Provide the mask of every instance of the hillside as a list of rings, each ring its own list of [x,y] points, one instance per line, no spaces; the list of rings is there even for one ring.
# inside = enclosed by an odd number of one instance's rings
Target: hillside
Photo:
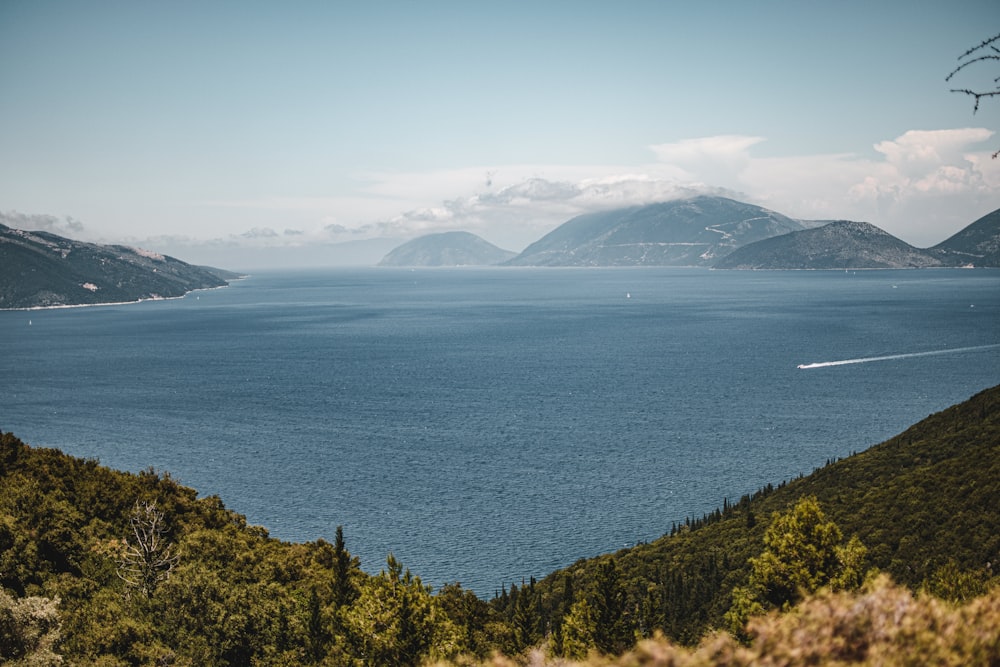
[[[744,497],[699,520],[685,522],[657,541],[577,563],[540,581],[521,582],[488,603],[452,584],[433,594],[390,554],[380,574],[366,574],[346,549],[340,529],[335,543],[290,544],[276,540],[213,497],[203,498],[166,475],[151,470],[136,474],[119,472],[48,449],[31,448],[10,434],[0,434],[0,612],[9,633],[26,623],[38,650],[7,640],[0,642],[0,661],[57,647],[70,664],[191,664],[206,665],[371,664],[418,665],[424,658],[457,659],[460,653],[484,658],[497,650],[510,656],[569,635],[587,600],[614,600],[614,613],[595,605],[590,622],[630,640],[657,631],[686,643],[695,643],[710,627],[722,627],[733,588],[747,582],[749,558],[761,554],[768,525],[800,499],[813,496],[846,536],[857,535],[868,549],[863,565],[877,567],[908,587],[923,586],[957,600],[985,591],[1000,556],[1000,514],[995,510],[1000,487],[1000,385],[931,416],[892,439],[791,482]],[[900,605],[909,594],[881,586],[870,603]],[[813,608],[821,624],[829,602],[820,599]],[[992,627],[992,616],[971,619]],[[849,597],[837,604],[857,608]]]
[[[867,564],[891,575],[895,581],[915,588],[933,581],[952,566],[982,581],[996,576],[1000,553],[1000,515],[995,506],[1000,493],[1000,389],[1000,385],[929,417],[891,439],[845,459],[833,462],[805,477],[746,496],[697,521],[687,521],[658,540],[613,554],[627,592],[628,608],[651,608],[648,618],[631,618],[631,624],[652,623],[671,638],[694,643],[710,627],[723,627],[732,589],[747,582],[749,558],[763,551],[763,536],[773,513],[785,511],[801,498],[813,495],[846,536],[856,535],[868,549]],[[608,562],[609,555],[578,562],[539,581],[541,605],[548,614],[566,608],[563,592],[569,580],[575,593],[592,588],[602,565]]]
[[[721,197],[700,196],[692,198],[579,216],[568,221],[526,248],[522,253],[506,264],[517,266],[709,266],[717,259],[750,242],[806,228],[807,225],[767,209]]]
[[[947,265],[958,266],[971,265],[977,267],[1000,267],[1000,209],[984,216],[941,243],[929,249]]]
[[[943,262],[929,252],[918,249],[868,223],[848,221],[835,221],[814,229],[808,229],[758,241],[744,246],[716,262],[713,268],[722,269],[860,269],[883,268],[919,268],[941,266]]]
[[[206,267],[193,266],[173,258],[144,250],[117,245],[101,245],[76,241],[43,231],[23,231],[0,225],[0,309],[27,308],[129,302],[145,299],[165,298],[182,296],[192,290],[225,286],[236,274]]]
[[[467,232],[455,231],[426,235],[409,241],[392,250],[379,262],[379,266],[394,267],[435,267],[458,266],[483,266],[499,264],[515,256],[515,253],[501,249],[478,236]]]

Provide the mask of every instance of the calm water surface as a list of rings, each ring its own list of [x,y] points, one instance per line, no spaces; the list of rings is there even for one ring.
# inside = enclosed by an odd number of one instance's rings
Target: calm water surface
[[[192,294],[181,300],[76,309],[0,312],[0,370],[6,382],[0,398],[0,428],[26,440],[134,472],[152,466],[225,503],[284,540],[331,539],[338,524],[366,570],[378,572],[389,551],[433,586],[455,580],[487,597],[502,585],[661,535],[687,516],[698,516],[744,493],[811,471],[829,459],[865,449],[926,416],[1000,382],[1000,271],[731,272],[667,269],[495,269],[431,270],[354,270],[260,274],[225,289]],[[799,364],[934,352],[943,353],[801,370]]]

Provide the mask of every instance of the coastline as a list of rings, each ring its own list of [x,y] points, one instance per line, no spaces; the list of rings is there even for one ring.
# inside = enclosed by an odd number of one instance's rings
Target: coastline
[[[179,296],[164,297],[156,296],[127,301],[94,303],[64,304],[45,306],[37,306],[6,308],[0,308],[0,312],[35,311],[42,311],[46,310],[112,306],[129,305],[152,301],[162,301],[182,299],[195,292],[215,290],[230,287],[230,283],[239,280],[247,279],[249,275],[230,280],[226,284],[213,287],[198,288],[190,290]]]

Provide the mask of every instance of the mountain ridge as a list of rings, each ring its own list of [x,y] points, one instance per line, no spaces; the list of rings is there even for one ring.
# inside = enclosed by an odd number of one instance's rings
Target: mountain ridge
[[[742,270],[753,269],[833,269],[924,268],[945,266],[944,262],[933,254],[910,245],[870,223],[845,220],[830,222],[818,228],[802,230],[761,240],[738,248],[715,263],[713,268]]]
[[[502,249],[479,236],[465,231],[446,232],[424,235],[400,245],[385,255],[378,265],[385,267],[436,267],[459,266],[485,266],[499,264],[515,256],[516,253]]]
[[[708,266],[716,259],[749,242],[807,228],[807,224],[762,207],[719,196],[698,195],[694,197],[577,216],[548,233],[505,264],[512,266]]]
[[[27,231],[15,229],[0,224],[0,309],[21,309],[137,302],[142,300],[180,297],[194,290],[226,286],[229,280],[239,278],[239,274],[210,267],[191,265],[169,256],[146,250],[122,245],[103,245],[73,240],[45,231]]]
[[[954,265],[964,265],[1000,267],[1000,208],[983,216],[947,239],[929,249],[933,253],[945,262]]]

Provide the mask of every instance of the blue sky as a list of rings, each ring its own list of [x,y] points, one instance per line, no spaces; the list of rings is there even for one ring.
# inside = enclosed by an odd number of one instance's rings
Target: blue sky
[[[0,204],[7,218],[93,240],[136,243],[202,262],[240,247],[300,247],[463,228],[516,251],[575,214],[703,192],[720,192],[803,219],[852,218],[871,222],[917,246],[933,245],[1000,205],[1000,161],[988,158],[1000,145],[1000,101],[987,100],[974,116],[970,97],[951,93],[944,79],[964,50],[1000,32],[1000,7],[995,0],[944,2],[387,2],[63,2],[5,0],[0,3]],[[979,85],[1000,71],[968,70],[956,84]]]

